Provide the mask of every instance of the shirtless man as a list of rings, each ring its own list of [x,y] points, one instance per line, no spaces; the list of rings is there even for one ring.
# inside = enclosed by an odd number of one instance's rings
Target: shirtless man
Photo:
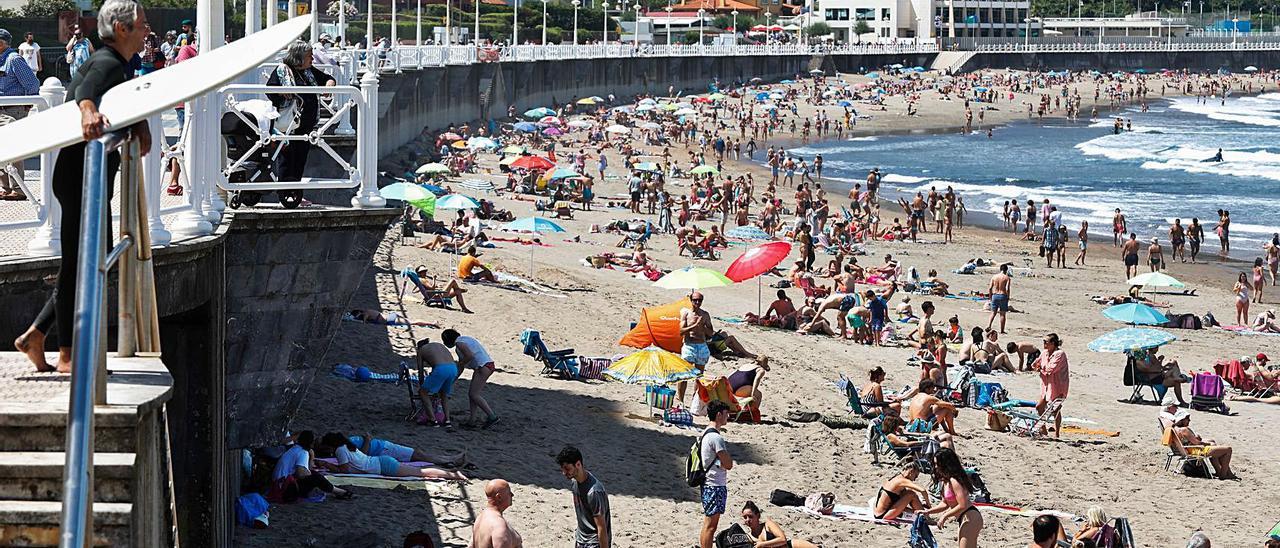
[[[1034,344],[1029,343],[1009,342],[1006,346],[1007,355],[1012,356],[1016,354],[1018,357],[1018,362],[1017,371],[1031,371],[1031,365],[1041,356],[1041,351],[1039,347]],[[1008,363],[1012,363],[1011,357]]]
[[[1162,247],[1159,243],[1157,238],[1153,237],[1147,251],[1148,251],[1148,259],[1151,272],[1157,272],[1163,266],[1163,252]]]
[[[928,421],[933,421],[935,425],[941,425],[945,433],[955,436],[954,421],[957,411],[954,405],[940,400],[935,395],[937,387],[934,381],[930,379],[924,379],[919,382],[918,391],[909,401],[909,424],[917,420]]]
[[[1006,262],[1000,266],[1000,271],[992,277],[989,286],[991,313],[987,329],[990,330],[997,316],[1001,319],[999,333],[1005,333],[1006,320],[1011,294],[1011,278],[1009,274],[1009,266]]]
[[[914,242],[919,231],[926,231],[925,216],[927,205],[922,193],[918,192],[911,202],[911,234]]]
[[[825,311],[834,308],[838,308],[837,323],[840,330],[840,335],[843,339],[847,334],[847,324],[846,315],[857,303],[854,274],[851,265],[846,265],[843,272],[834,277],[834,290],[831,295],[824,300],[817,311],[819,318],[823,315]]]
[[[1119,245],[1121,235],[1127,231],[1127,221],[1125,217],[1121,212],[1120,208],[1116,208],[1113,218],[1113,247]]]
[[[680,330],[682,338],[681,358],[693,365],[702,373],[710,358],[710,350],[706,341],[714,334],[709,313],[702,306],[704,297],[701,293],[695,291],[689,297],[691,308],[681,308],[680,313]],[[677,384],[677,402],[683,405],[687,381],[682,381]]]
[[[777,299],[773,302],[765,313],[760,324],[772,327],[777,327],[790,330],[795,330],[797,323],[797,311],[793,303],[786,294],[785,290],[779,289],[777,293]]]
[[[473,524],[473,536],[469,548],[522,548],[522,538],[508,523],[503,515],[504,511],[512,505],[513,496],[509,483],[501,479],[493,479],[485,486],[485,492],[487,499],[487,506]]]
[[[1186,263],[1185,244],[1185,231],[1181,223],[1180,219],[1175,219],[1174,223],[1171,227],[1169,233],[1171,244],[1171,253],[1174,260],[1182,259],[1180,261]]]
[[[423,371],[428,365],[432,371],[421,381],[420,394],[425,407],[425,414],[418,422],[423,423],[434,420],[433,413],[433,400],[438,399],[443,413],[443,421],[438,424],[451,428],[447,403],[454,383],[460,374],[453,355],[445,345],[439,342],[431,342],[428,338],[417,342],[417,356],[419,371]]]
[[[1125,268],[1125,280],[1131,279],[1138,274],[1138,251],[1139,245],[1136,239],[1136,233],[1129,233],[1129,239],[1125,241],[1121,249],[1121,253]]]

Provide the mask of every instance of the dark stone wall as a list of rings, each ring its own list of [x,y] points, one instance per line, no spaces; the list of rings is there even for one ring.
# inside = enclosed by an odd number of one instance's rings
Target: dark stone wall
[[[280,443],[312,377],[325,366],[323,359],[338,323],[388,226],[398,211],[386,210],[313,210],[236,212],[225,242],[225,360],[227,449],[235,449]]]
[[[1095,53],[1040,53],[1034,54],[1012,53],[979,53],[962,66],[962,71],[970,71],[985,68],[1000,68],[1054,70],[1070,70],[1129,71],[1144,69],[1154,72],[1166,68],[1173,70],[1214,71],[1221,69],[1240,73],[1246,66],[1269,67],[1280,65],[1280,51],[1204,51],[1200,52],[1117,52]]]
[[[886,54],[864,55],[835,55],[829,56],[831,61],[821,68],[828,71],[833,66],[843,73],[858,73],[874,71],[889,65],[900,64],[906,67],[922,66],[928,68],[937,54],[929,53],[927,54]]]

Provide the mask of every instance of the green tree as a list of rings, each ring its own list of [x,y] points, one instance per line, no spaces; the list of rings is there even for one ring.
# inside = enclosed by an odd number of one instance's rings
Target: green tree
[[[810,25],[805,29],[806,35],[812,37],[818,37],[832,34],[832,28],[826,22],[818,22]]]
[[[871,28],[866,21],[858,21],[854,28],[854,32],[857,36],[858,43],[861,43],[861,36],[872,32]]]
[[[60,12],[67,11],[78,11],[75,3],[71,0],[30,0],[21,8],[22,16],[29,18],[56,18]]]
[[[686,31],[683,37],[683,42],[686,44],[699,44],[699,32],[695,31]]]

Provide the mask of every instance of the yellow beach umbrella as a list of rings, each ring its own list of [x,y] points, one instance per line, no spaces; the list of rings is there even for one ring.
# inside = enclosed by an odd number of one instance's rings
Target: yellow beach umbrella
[[[611,380],[632,384],[666,384],[696,378],[699,374],[696,367],[675,354],[653,346],[629,355],[613,364],[601,373]]]

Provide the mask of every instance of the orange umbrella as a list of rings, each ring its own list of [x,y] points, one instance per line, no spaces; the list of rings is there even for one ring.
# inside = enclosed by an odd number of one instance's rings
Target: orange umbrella
[[[680,332],[680,323],[679,316],[681,308],[692,308],[692,302],[686,297],[678,301],[654,307],[642,309],[641,317],[636,326],[623,336],[619,344],[636,348],[644,348],[655,346],[671,352],[680,353],[683,341]]]

